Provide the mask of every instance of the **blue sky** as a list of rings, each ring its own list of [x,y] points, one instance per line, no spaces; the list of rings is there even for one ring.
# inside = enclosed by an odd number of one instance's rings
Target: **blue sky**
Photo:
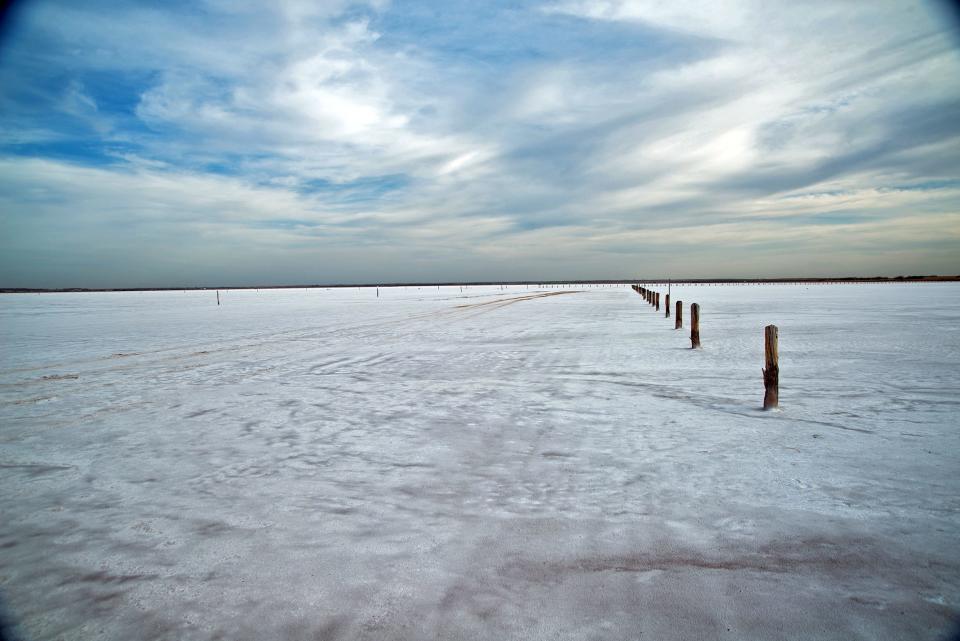
[[[0,287],[110,287],[269,284],[425,280],[960,274],[960,37],[946,4],[910,2],[551,0],[533,2],[225,0],[166,2],[36,0],[16,5],[0,40]]]

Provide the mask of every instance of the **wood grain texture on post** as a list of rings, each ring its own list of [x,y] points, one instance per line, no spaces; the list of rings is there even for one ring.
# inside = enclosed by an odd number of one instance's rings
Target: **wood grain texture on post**
[[[700,338],[699,325],[700,309],[699,304],[695,303],[691,305],[691,348],[695,349],[701,347]]]
[[[778,407],[779,401],[779,391],[778,387],[779,383],[778,348],[778,328],[774,325],[769,325],[765,327],[765,367],[762,371],[764,380],[765,391],[763,408],[768,409]]]
[[[675,324],[675,329],[682,329],[682,301],[676,301]]]
[[[668,318],[670,317],[670,304],[671,306],[670,298],[670,294],[668,293],[665,297],[665,317]]]

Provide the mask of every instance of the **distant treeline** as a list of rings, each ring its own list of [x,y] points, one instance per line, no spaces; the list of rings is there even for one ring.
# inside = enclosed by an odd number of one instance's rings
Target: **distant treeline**
[[[487,286],[517,285],[606,285],[643,283],[658,284],[785,284],[808,283],[818,284],[839,283],[931,282],[960,281],[960,275],[945,276],[935,275],[911,275],[891,277],[878,276],[870,277],[794,278],[699,279],[638,278],[630,279],[525,281],[422,282],[329,284],[226,286],[222,287],[149,287],[121,288],[67,288],[55,289],[33,288],[0,288],[0,293],[48,293],[95,292],[174,291],[192,291],[244,289],[292,289],[390,287]]]

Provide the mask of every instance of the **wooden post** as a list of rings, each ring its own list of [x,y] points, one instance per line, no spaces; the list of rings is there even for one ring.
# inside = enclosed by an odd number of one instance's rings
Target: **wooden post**
[[[767,409],[778,407],[778,395],[779,391],[778,386],[779,381],[778,352],[778,328],[774,325],[769,325],[765,327],[765,367],[762,371],[764,380],[765,391],[763,407]]]
[[[218,289],[216,293],[217,301],[217,305],[220,306],[220,301],[219,292]]]
[[[698,304],[695,303],[691,305],[691,341],[692,343],[691,348],[695,349],[701,347],[699,331],[699,315],[700,309]]]
[[[656,311],[660,311],[660,294],[658,291],[655,295],[655,301]]]
[[[668,293],[665,297],[665,317],[669,318],[670,316],[670,294]]]
[[[682,329],[682,301],[676,301],[675,325],[675,329]]]

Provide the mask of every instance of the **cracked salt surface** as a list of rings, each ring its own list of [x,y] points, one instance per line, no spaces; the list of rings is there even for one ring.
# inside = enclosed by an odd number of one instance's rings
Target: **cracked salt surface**
[[[226,291],[218,309],[212,292],[157,292],[0,296],[0,592],[21,638],[44,639],[942,639],[960,609],[960,334],[960,288],[956,284],[673,287],[673,300],[702,304],[702,350],[627,287],[476,287],[349,289]],[[781,411],[761,412],[762,327],[772,322],[780,327]]]

